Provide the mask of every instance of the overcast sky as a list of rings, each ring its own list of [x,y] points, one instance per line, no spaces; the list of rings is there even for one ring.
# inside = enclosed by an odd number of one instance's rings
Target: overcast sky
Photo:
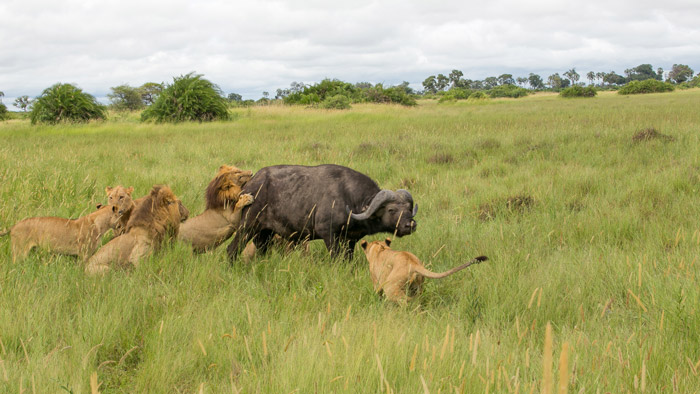
[[[460,69],[469,80],[509,73],[517,77],[534,72],[544,77],[576,67],[584,82],[587,71],[622,72],[645,62],[669,70],[674,63],[685,64],[700,72],[700,0],[595,0],[573,1],[557,0],[341,1],[261,1],[103,0],[99,1],[53,0],[1,0],[0,5],[0,91],[5,92],[5,105],[11,105],[9,99],[21,95],[38,96],[42,90],[58,82],[71,83],[98,97],[107,95],[109,88],[123,84],[138,86],[146,82],[171,82],[173,77],[193,71],[218,84],[225,93],[235,92],[252,99],[260,98],[264,90],[273,95],[277,88],[287,88],[292,81],[314,83],[329,77],[355,83],[363,81],[392,85],[407,81],[419,89],[425,77]]]

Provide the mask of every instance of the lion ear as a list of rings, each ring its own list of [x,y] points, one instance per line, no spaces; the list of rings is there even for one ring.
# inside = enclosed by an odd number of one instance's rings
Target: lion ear
[[[100,203],[99,202],[96,206],[96,210],[97,208],[98,210],[104,206]]]
[[[386,245],[389,246],[390,246],[392,241],[391,240],[390,238],[386,238],[385,241]]]
[[[366,249],[368,245],[368,242],[366,240],[362,240],[360,243],[361,247],[364,249]]]
[[[135,187],[131,186],[125,190],[128,195],[131,196],[133,192],[134,188]]]
[[[108,185],[105,189],[105,193],[108,194],[113,190],[113,188],[109,186]]]

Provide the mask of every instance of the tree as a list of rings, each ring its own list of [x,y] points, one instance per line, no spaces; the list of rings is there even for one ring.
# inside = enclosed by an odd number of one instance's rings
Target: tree
[[[694,72],[688,65],[678,64],[674,64],[669,74],[669,80],[675,83],[681,83],[691,79],[693,76]]]
[[[153,104],[144,110],[141,115],[141,121],[171,122],[173,123],[187,121],[201,121],[225,120],[229,118],[227,102],[218,86],[205,79],[199,74],[190,73],[182,76],[173,78],[173,83],[168,85],[161,93]]]
[[[291,90],[289,89],[284,89],[278,88],[276,91],[275,99],[283,99],[290,94],[291,94]]]
[[[483,88],[487,90],[489,90],[497,86],[498,86],[498,78],[494,77],[488,77],[484,79],[483,84]]]
[[[421,83],[425,91],[429,93],[435,94],[437,92],[436,77],[432,75],[428,77]]]
[[[528,79],[525,77],[517,77],[516,80],[518,85],[522,87],[524,87],[526,83],[527,85]]]
[[[45,123],[54,124],[62,122],[87,122],[94,119],[102,119],[106,118],[105,106],[99,103],[92,95],[85,93],[80,89],[70,84],[57,83],[43,91],[41,95],[34,101],[30,116],[32,124],[41,123]]]
[[[436,87],[438,91],[444,91],[447,87],[448,86],[450,81],[448,77],[447,77],[442,74],[438,74],[437,78],[436,79]]]
[[[542,79],[539,75],[532,73],[530,73],[528,77],[528,82],[531,88],[531,89],[536,90],[544,89],[545,87],[544,83]]]
[[[131,87],[127,85],[122,85],[110,88],[112,92],[107,94],[113,108],[118,111],[134,111],[142,109],[145,105],[142,99],[141,91],[137,88]]]
[[[15,99],[15,100],[13,105],[18,108],[25,112],[27,112],[28,109],[31,105],[33,100],[28,96],[26,94]]]
[[[663,80],[663,75],[664,71],[663,68],[659,67],[657,70],[657,80]]]
[[[502,74],[497,78],[498,80],[498,84],[501,85],[513,85],[515,84],[515,80],[513,78],[512,74]]]
[[[242,97],[240,94],[234,93],[229,93],[227,97],[227,99],[231,102],[235,102],[239,103],[242,102]]]
[[[2,102],[1,98],[4,97],[4,94],[1,90],[0,92],[0,120],[4,120],[7,116],[7,108]]]
[[[588,81],[589,79],[589,85],[593,85],[595,80],[596,80],[596,73],[592,71],[590,71],[586,74],[587,76]]]
[[[455,69],[454,71],[453,69],[449,75],[449,79],[452,85],[452,87],[460,87],[460,80],[463,75],[464,74],[460,71]]]
[[[547,82],[551,89],[556,90],[566,87],[565,84],[565,80],[568,87],[568,80],[562,79],[558,72],[549,76]]]
[[[605,74],[603,80],[610,85],[621,85],[625,83],[625,77],[619,75],[613,71],[610,72]]]
[[[143,103],[147,106],[153,104],[163,90],[165,85],[161,83],[150,82],[146,82],[148,83],[143,84],[139,89]]]
[[[651,64],[642,64],[638,66],[631,69],[627,69],[624,71],[627,77],[627,81],[653,79],[660,80],[658,74],[654,70]]]
[[[596,72],[596,79],[600,81],[599,83],[602,86],[603,81],[606,74],[605,72]]]
[[[572,68],[564,73],[563,75],[569,80],[571,85],[576,85],[577,81],[580,79],[580,75],[576,72],[575,68]]]

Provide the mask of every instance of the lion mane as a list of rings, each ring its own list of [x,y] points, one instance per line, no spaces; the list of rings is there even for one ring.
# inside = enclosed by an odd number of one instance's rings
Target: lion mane
[[[242,188],[252,175],[252,171],[243,171],[234,166],[222,165],[215,176],[206,188],[205,196],[206,200],[206,207],[203,213],[184,222],[180,227],[179,239],[188,243],[192,246],[195,252],[202,252],[214,249],[232,235],[240,224],[242,208],[254,202],[251,194],[240,195]]]
[[[176,237],[181,222],[187,219],[189,212],[168,186],[156,185],[132,213],[126,228],[125,234],[115,238],[98,250],[89,260],[85,270],[89,274],[97,274],[106,272],[114,265],[124,267],[130,265],[137,266],[140,259],[158,249],[167,237]]]

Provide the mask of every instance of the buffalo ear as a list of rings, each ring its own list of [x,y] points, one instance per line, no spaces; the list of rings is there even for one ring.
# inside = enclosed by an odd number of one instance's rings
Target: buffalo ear
[[[366,249],[368,245],[368,242],[366,240],[362,240],[360,243],[361,247],[364,249]]]
[[[386,245],[389,246],[390,246],[392,241],[391,240],[390,238],[386,238],[385,241]]]
[[[131,196],[134,189],[134,188],[135,187],[131,186],[125,190],[128,195]]]
[[[105,193],[108,194],[113,190],[113,188],[109,186],[108,185],[105,189]]]

